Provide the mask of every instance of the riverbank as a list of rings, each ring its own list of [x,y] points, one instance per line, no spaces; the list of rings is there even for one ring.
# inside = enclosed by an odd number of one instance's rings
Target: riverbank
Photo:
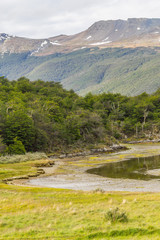
[[[54,166],[49,168],[42,168],[47,176],[44,175],[40,177],[28,180],[18,181],[17,180],[13,181],[13,184],[17,184],[32,185],[36,186],[57,188],[88,191],[95,191],[96,189],[100,189],[103,191],[118,191],[141,192],[160,192],[160,183],[159,179],[155,179],[148,181],[137,180],[129,179],[117,179],[101,177],[96,175],[89,174],[85,171],[92,168],[97,168],[101,166],[110,162],[117,161],[123,161],[127,159],[138,157],[138,158],[143,157],[151,156],[160,155],[160,144],[138,144],[133,146],[128,145],[125,147],[131,148],[126,151],[121,152],[117,153],[92,155],[94,156],[79,157],[60,159],[54,159]],[[154,175],[154,170],[152,170],[152,174]],[[155,174],[158,172],[155,170]]]
[[[79,151],[79,149],[76,150],[76,152],[63,153],[59,154],[49,154],[49,158],[54,159],[60,158],[61,159],[70,158],[81,157],[93,155],[97,154],[101,154],[105,153],[106,154],[113,153],[129,149],[126,146],[117,144],[113,144],[113,145],[101,147],[93,148],[83,151]]]
[[[100,240],[104,239],[111,240],[121,240],[160,240],[160,234],[159,220],[160,210],[160,193],[156,193],[120,192],[104,192],[100,187],[98,190],[94,184],[94,190],[89,191],[48,188],[37,186],[31,186],[21,185],[23,186],[3,184],[1,181],[0,186],[0,240],[20,239],[53,240],[68,240],[72,239],[77,240]],[[14,176],[30,173],[34,174],[37,170],[37,166],[43,165],[46,174],[59,177],[64,175],[68,177],[75,175],[75,168],[80,170],[76,173],[79,175],[88,168],[94,167],[112,161],[119,161],[125,158],[132,157],[140,157],[160,154],[160,145],[149,145],[142,146],[138,145],[126,152],[117,153],[109,155],[107,159],[104,154],[100,154],[83,158],[78,157],[70,159],[57,159],[52,167],[45,167],[44,164],[47,164],[48,159],[35,161],[0,165],[0,179],[3,179],[3,176],[10,176],[14,174]],[[129,222],[112,222],[106,218],[108,211],[116,209],[117,207],[120,212],[125,212]]]

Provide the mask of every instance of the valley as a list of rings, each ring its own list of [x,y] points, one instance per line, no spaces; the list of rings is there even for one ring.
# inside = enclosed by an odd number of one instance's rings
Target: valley
[[[83,32],[70,36],[62,35],[53,37],[46,39],[30,39],[8,35],[4,33],[0,34],[0,76],[4,76],[10,80],[16,80],[21,77],[25,76],[33,81],[39,79],[46,81],[52,81],[59,82],[68,90],[72,89],[77,93],[83,96],[89,92],[96,94],[105,92],[118,93],[124,94],[130,96],[134,96],[145,92],[152,93],[160,87],[159,83],[160,73],[159,67],[160,59],[160,19],[135,18],[126,20],[102,21],[97,22]]]
[[[85,240],[89,239],[98,240],[106,239],[111,240],[159,240],[160,236],[159,218],[160,212],[160,69],[160,18],[129,18],[125,20],[112,20],[95,22],[87,30],[71,35],[61,35],[40,39],[34,39],[11,35],[6,33],[0,33],[0,240],[23,239],[47,240],[48,239]]]

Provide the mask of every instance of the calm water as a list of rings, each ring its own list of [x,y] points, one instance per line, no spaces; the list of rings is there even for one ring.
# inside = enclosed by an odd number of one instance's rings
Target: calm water
[[[150,157],[140,158],[135,158],[128,160],[117,162],[108,163],[105,165],[101,167],[88,170],[87,172],[93,174],[99,175],[105,177],[113,178],[134,179],[143,180],[160,179],[160,177],[147,174],[147,170],[160,169],[160,156],[154,156]]]

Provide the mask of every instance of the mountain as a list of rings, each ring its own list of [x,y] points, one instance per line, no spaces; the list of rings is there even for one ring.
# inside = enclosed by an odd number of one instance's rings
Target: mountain
[[[40,79],[47,81],[55,80],[60,82],[68,89],[73,89],[78,93],[83,95],[90,91],[94,93],[109,92],[118,92],[129,95],[135,95],[145,91],[151,93],[160,87],[160,70],[159,66],[160,60],[160,19],[134,18],[126,20],[118,20],[100,21],[95,23],[85,31],[71,36],[64,35],[43,39],[31,39],[13,36],[3,33],[0,34],[0,75],[3,75],[10,79],[16,79],[22,76],[25,76],[33,80]]]
[[[135,19],[137,18],[132,18],[127,20],[118,20],[100,21],[95,23],[85,31],[71,36],[62,35],[54,37],[43,39],[30,39],[13,36],[4,33],[0,34],[0,54],[9,53],[15,53],[30,52],[31,55],[40,56],[48,55],[61,52],[65,53],[80,49],[89,48],[96,46],[100,48],[109,47],[137,47],[142,46],[146,47],[153,46],[160,46],[160,19],[151,19],[143,18]]]

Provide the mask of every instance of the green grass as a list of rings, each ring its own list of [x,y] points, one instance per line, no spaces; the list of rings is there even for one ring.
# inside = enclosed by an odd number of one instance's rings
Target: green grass
[[[36,167],[37,163],[43,163],[49,160],[44,160],[38,160],[16,163],[10,163],[0,164],[0,240],[9,240],[32,239],[43,240],[48,239],[85,240],[90,239],[101,240],[105,239],[114,240],[118,240],[123,239],[128,240],[133,239],[145,240],[160,239],[160,228],[159,224],[160,208],[160,194],[115,192],[106,193],[102,191],[92,191],[88,192],[46,188],[9,185],[3,184],[2,180],[7,177],[24,175],[36,172]],[[118,208],[120,212],[125,212],[128,218],[128,222],[112,222],[106,219],[107,211]]]
[[[45,153],[27,153],[24,155],[17,155],[0,157],[0,182],[5,179],[14,177],[27,176],[31,174],[36,174],[37,172],[37,164],[41,165],[49,162]]]
[[[1,185],[0,194],[0,239],[156,239],[160,238],[159,218],[160,210],[160,194],[145,194],[113,193],[99,193],[75,191],[58,190],[41,188],[9,186]],[[129,221],[126,223],[112,223],[106,220],[105,215],[108,210],[116,207],[127,212]],[[123,203],[125,198],[125,205]]]

